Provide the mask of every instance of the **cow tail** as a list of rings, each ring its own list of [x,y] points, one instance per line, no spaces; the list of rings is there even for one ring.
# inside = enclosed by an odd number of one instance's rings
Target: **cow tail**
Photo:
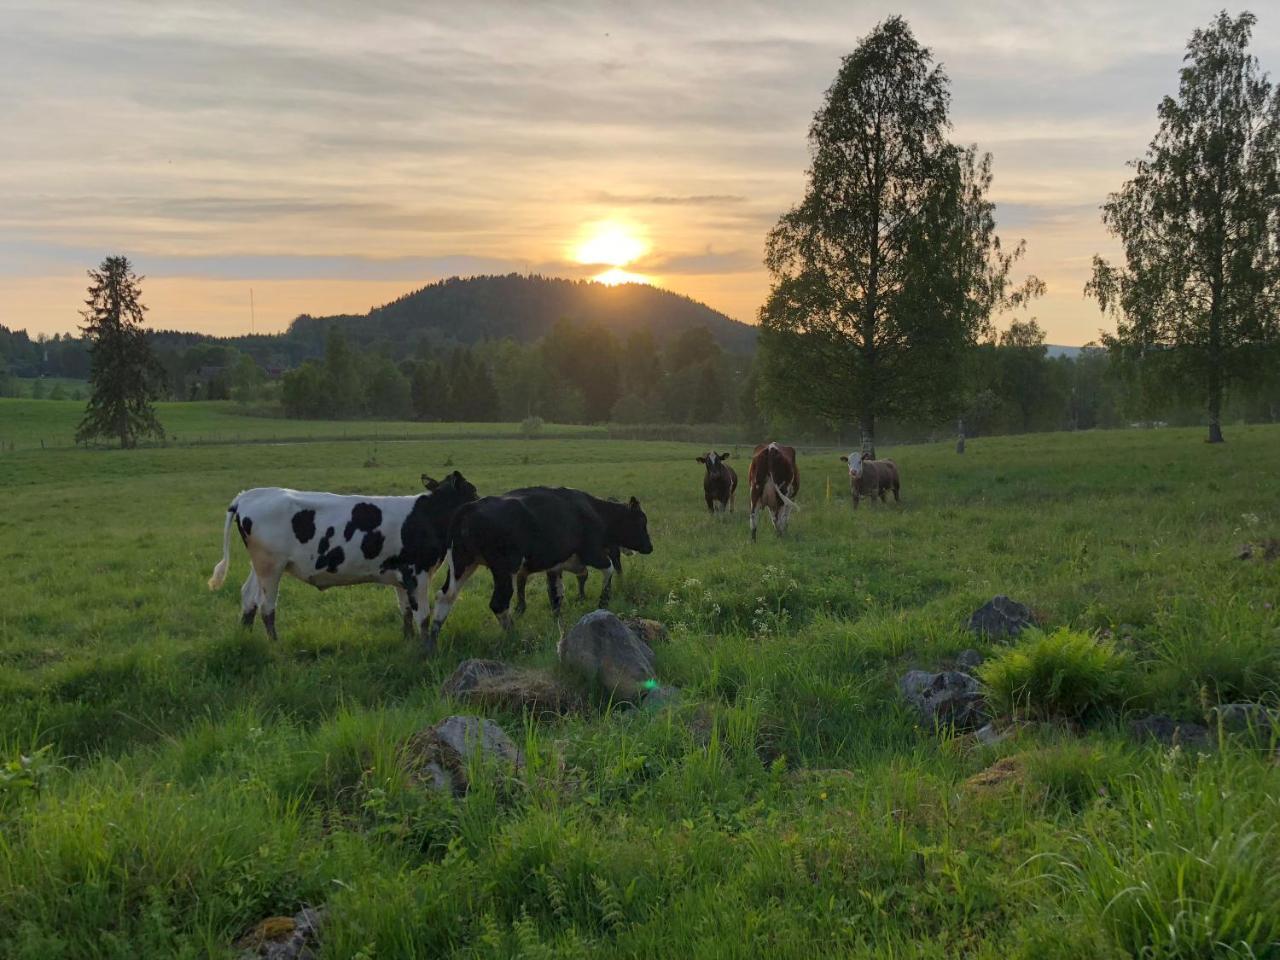
[[[229,549],[231,525],[236,515],[237,504],[233,502],[226,512],[226,519],[224,525],[223,554],[221,560],[216,565],[208,582],[209,590],[216,590],[221,587],[225,579],[229,563]]]

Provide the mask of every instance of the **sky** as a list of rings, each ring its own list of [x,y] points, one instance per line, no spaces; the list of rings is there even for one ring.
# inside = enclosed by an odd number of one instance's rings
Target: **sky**
[[[900,12],[951,77],[953,139],[993,153],[998,224],[1003,241],[1028,244],[1020,269],[1043,278],[1049,292],[1031,308],[1053,344],[1093,341],[1108,322],[1082,294],[1093,253],[1116,254],[1098,211],[1154,134],[1158,99],[1174,91],[1186,40],[1217,12],[1217,4],[1179,0],[1053,4],[985,0],[896,3],[480,2],[67,2],[0,0],[0,325],[53,334],[76,329],[88,270],[109,254],[126,253],[141,274],[151,327],[225,334],[282,331],[297,314],[360,313],[443,276],[513,272],[591,278],[613,266],[753,323],[770,285],[762,260],[766,231],[803,195],[808,125],[844,57],[879,20]],[[1253,48],[1265,68],[1280,69],[1280,14],[1260,10]]]

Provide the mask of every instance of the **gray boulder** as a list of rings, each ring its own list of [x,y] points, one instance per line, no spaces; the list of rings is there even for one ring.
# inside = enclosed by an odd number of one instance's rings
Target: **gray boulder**
[[[982,725],[986,719],[986,706],[977,680],[968,674],[958,671],[944,671],[936,674],[918,670],[909,672],[900,679],[900,690],[905,699],[916,708],[923,720],[932,723],[953,725],[961,730]]]
[[[966,649],[959,654],[956,659],[957,666],[966,671],[970,671],[982,664],[985,658],[979,651],[972,649]]]
[[[1167,746],[1179,745],[1191,748],[1207,748],[1213,744],[1209,729],[1200,724],[1178,721],[1169,716],[1161,714],[1150,714],[1132,720],[1129,725],[1129,733],[1135,740],[1144,741],[1153,739]]]
[[[968,620],[968,628],[978,634],[994,638],[1015,636],[1025,629],[1034,626],[1030,610],[1027,606],[1004,595],[998,595],[974,612]]]
[[[442,788],[448,783],[455,795],[461,796],[469,790],[468,765],[473,758],[486,765],[491,765],[504,774],[514,775],[524,768],[524,758],[522,752],[499,725],[488,719],[467,715],[454,715],[413,736],[408,745],[411,756],[415,758],[416,776],[430,787]]]
[[[1252,733],[1268,737],[1274,732],[1280,733],[1280,710],[1271,709],[1257,703],[1247,702],[1218,704],[1212,711],[1212,716],[1226,733]]]
[[[653,650],[635,635],[617,616],[606,610],[595,610],[583,616],[560,641],[557,652],[563,664],[617,700],[639,703],[646,691],[656,686],[656,665]]]

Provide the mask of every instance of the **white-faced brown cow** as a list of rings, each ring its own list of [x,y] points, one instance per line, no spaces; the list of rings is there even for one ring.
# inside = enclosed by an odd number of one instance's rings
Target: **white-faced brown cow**
[[[799,489],[798,471],[794,447],[781,445],[771,442],[756,447],[749,468],[748,481],[750,496],[750,525],[752,541],[757,537],[757,515],[761,508],[767,509],[771,515],[776,532],[780,535],[785,533],[790,513],[799,507],[794,501]]]
[[[712,513],[728,511],[733,512],[738,478],[733,468],[723,462],[731,456],[729,452],[721,453],[711,451],[695,459],[705,466],[704,485],[704,496],[708,510]]]
[[[886,493],[891,490],[896,502],[900,502],[899,491],[899,471],[894,461],[890,459],[876,460],[865,458],[863,454],[856,452],[840,458],[848,465],[850,487],[854,509],[858,506],[860,499],[866,497],[873,499],[878,496],[881,502],[886,502]]]
[[[457,508],[476,499],[478,491],[456,470],[442,482],[429,481],[427,493],[413,496],[363,496],[301,491],[275,487],[256,488],[241,492],[227,509],[222,557],[208,583],[212,591],[222,586],[228,569],[230,532],[233,522],[249,554],[252,569],[241,590],[243,623],[249,626],[260,609],[269,638],[276,640],[275,612],[280,580],[287,573],[320,589],[363,583],[389,584],[396,588],[406,635],[421,634],[431,654],[433,646],[427,626],[431,577],[445,557],[448,522]]]

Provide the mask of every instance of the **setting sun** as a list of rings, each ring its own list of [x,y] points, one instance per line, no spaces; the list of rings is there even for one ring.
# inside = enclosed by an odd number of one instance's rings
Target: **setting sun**
[[[650,277],[621,269],[649,252],[649,244],[633,226],[610,221],[590,225],[586,230],[585,237],[575,248],[573,256],[580,263],[588,265],[606,265],[611,268],[593,277],[598,282],[610,285],[625,283],[650,283]]]

